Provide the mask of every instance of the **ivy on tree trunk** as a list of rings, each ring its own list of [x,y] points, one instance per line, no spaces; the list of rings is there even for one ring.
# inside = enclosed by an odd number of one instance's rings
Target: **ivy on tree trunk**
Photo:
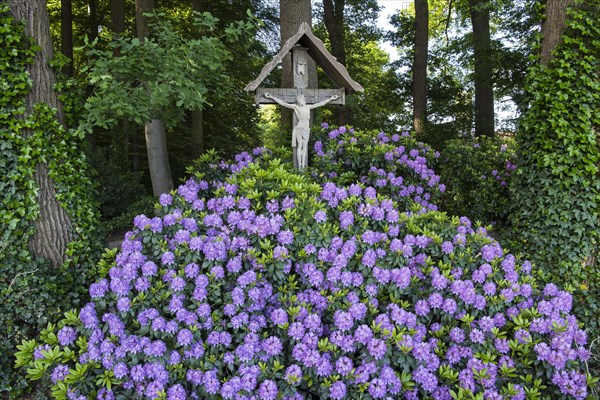
[[[40,47],[33,62],[29,66],[28,71],[31,82],[31,88],[26,98],[26,105],[25,118],[35,113],[34,107],[39,104],[45,104],[56,110],[56,116],[64,127],[64,117],[61,104],[54,89],[56,81],[55,75],[48,63],[54,56],[50,35],[49,23],[45,0],[10,0],[9,5],[15,20],[25,22],[25,35],[31,37]],[[71,239],[71,222],[65,210],[61,206],[57,200],[55,187],[45,163],[41,162],[36,165],[35,176],[35,181],[38,187],[39,216],[34,220],[35,232],[29,242],[29,249],[35,256],[48,259],[55,268],[65,261],[67,246]],[[23,130],[23,135],[30,135],[32,131],[28,128]]]

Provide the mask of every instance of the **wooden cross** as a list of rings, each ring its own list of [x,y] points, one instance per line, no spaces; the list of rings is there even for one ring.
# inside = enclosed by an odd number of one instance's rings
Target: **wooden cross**
[[[298,132],[302,131],[303,149],[308,148],[303,145],[307,142],[310,123],[308,117],[305,118],[307,110],[300,106],[301,99],[298,97],[302,95],[304,105],[311,109],[326,104],[345,104],[345,95],[355,92],[363,92],[364,88],[352,79],[343,65],[338,62],[327,50],[323,42],[313,34],[308,24],[302,23],[299,27],[297,33],[286,41],[281,50],[263,68],[258,78],[248,84],[244,90],[255,93],[255,99],[257,104],[273,104],[278,103],[294,109],[294,114],[298,113],[303,119],[299,122],[295,117],[293,122],[294,128],[292,134],[292,145],[294,153],[294,166],[301,169],[307,165],[308,153],[304,150],[301,155],[298,146]],[[258,88],[264,80],[290,52],[292,57],[293,83],[293,88]],[[339,89],[326,89],[308,88],[308,62],[311,57],[324,71]],[[268,98],[264,96],[268,93]]]

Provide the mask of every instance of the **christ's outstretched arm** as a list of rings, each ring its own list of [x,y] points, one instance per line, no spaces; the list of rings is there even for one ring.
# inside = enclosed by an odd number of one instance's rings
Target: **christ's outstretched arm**
[[[314,109],[315,108],[320,107],[327,104],[332,101],[338,99],[339,97],[338,95],[334,95],[330,97],[329,98],[318,103],[313,104],[309,106],[310,109]]]
[[[287,103],[282,100],[277,98],[273,96],[268,92],[265,92],[264,95],[265,98],[274,100],[277,103],[287,108],[293,109],[295,105],[294,103]]]

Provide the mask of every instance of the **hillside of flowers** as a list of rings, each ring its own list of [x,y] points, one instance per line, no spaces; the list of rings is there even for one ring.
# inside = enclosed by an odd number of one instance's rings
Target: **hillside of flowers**
[[[587,336],[571,312],[572,296],[553,284],[539,285],[532,275],[532,264],[506,253],[484,230],[465,218],[453,217],[437,211],[436,202],[445,189],[434,169],[436,154],[409,135],[361,132],[342,127],[326,131],[315,145],[311,170],[300,175],[262,148],[252,154],[242,153],[229,163],[209,153],[196,164],[191,178],[170,194],[162,195],[155,215],[137,216],[120,249],[108,253],[100,266],[105,275],[88,288],[92,300],[80,310],[67,313],[62,321],[21,345],[16,360],[32,380],[49,378],[55,399],[300,399],[311,398],[330,399],[540,399],[585,398],[596,380],[586,373]]]

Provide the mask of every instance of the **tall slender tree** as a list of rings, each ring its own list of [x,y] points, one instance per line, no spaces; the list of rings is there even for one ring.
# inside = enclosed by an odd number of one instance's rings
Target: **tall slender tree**
[[[427,99],[426,95],[427,77],[428,43],[429,8],[427,0],[414,0],[415,12],[415,31],[414,56],[412,68],[413,80],[412,84],[413,100],[413,123],[414,129],[417,135],[421,135],[425,134]]]
[[[99,21],[98,20],[98,7],[97,0],[88,0],[88,40],[91,42],[95,40],[98,36]]]
[[[491,48],[490,25],[490,17],[488,0],[469,0],[469,8],[473,32],[474,58],[474,70],[475,104],[474,108],[475,120],[475,136],[494,136],[495,127],[494,120],[494,95],[492,78],[493,74],[493,62]]]
[[[44,103],[56,110],[56,116],[64,127],[64,116],[61,103],[54,89],[56,81],[55,75],[48,63],[54,56],[50,35],[48,15],[45,0],[10,0],[9,5],[15,20],[23,22],[25,26],[25,34],[30,37],[38,44],[40,49],[27,71],[31,80],[31,88],[26,98],[25,118],[33,114],[35,105]],[[54,182],[49,175],[48,164],[39,162],[36,167],[35,174],[35,182],[38,187],[39,216],[35,221],[35,232],[29,243],[29,249],[35,256],[46,258],[56,267],[65,261],[67,246],[73,237],[70,232],[71,222],[65,210],[58,202]],[[26,137],[32,133],[26,128],[23,133]]]
[[[203,123],[204,117],[202,108],[200,107],[196,109],[191,111],[191,142],[194,149],[193,154],[198,157],[203,151],[203,134],[204,136]],[[205,0],[192,0],[192,8],[194,12],[200,13],[205,11]]]
[[[341,64],[346,65],[346,55],[344,35],[344,14],[345,0],[323,0],[324,21],[329,37],[331,44],[332,53]]]
[[[346,66],[347,62],[346,57],[345,30],[345,24],[344,9],[346,5],[346,0],[323,0],[324,21],[331,45],[331,53],[342,65]],[[347,106],[334,108],[334,116],[340,126],[351,122],[352,116],[351,109]]]
[[[61,0],[61,53],[69,59],[69,62],[63,66],[62,71],[65,76],[69,77],[73,77],[73,32],[72,9],[72,4],[71,0]]]
[[[125,23],[125,4],[124,0],[110,0],[111,12],[111,28],[112,32],[119,34],[123,34],[126,28]]]
[[[144,127],[149,167],[153,190],[153,194],[157,196],[173,189],[173,183],[168,156],[166,138],[166,130],[164,121],[153,117],[150,121],[146,122]],[[151,13],[154,9],[154,0],[136,0],[136,25],[137,35],[140,41],[144,41],[150,32],[148,24],[148,17],[144,14]]]

